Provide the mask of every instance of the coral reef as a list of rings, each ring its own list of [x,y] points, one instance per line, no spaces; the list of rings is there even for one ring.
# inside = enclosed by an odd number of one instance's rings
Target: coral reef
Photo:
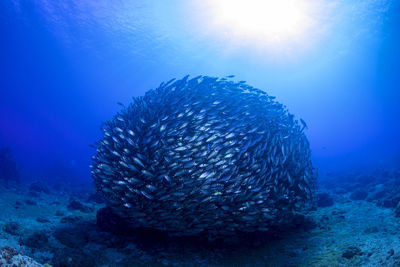
[[[31,259],[30,257],[22,255],[18,250],[12,247],[6,246],[0,249],[0,266],[5,267],[27,267],[25,266],[34,267],[42,267],[44,266]]]

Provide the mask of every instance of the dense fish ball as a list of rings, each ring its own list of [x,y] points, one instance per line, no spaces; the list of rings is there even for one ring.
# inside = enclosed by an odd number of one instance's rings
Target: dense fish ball
[[[190,79],[186,78],[161,84],[158,88],[147,92],[143,97],[136,97],[128,107],[124,107],[112,120],[106,121],[102,127],[103,137],[96,143],[97,153],[93,158],[92,173],[97,190],[103,194],[109,205],[135,227],[148,227],[167,231],[175,235],[185,235],[206,234],[213,237],[233,234],[239,232],[265,231],[272,226],[288,222],[293,216],[311,201],[315,184],[315,174],[310,158],[309,144],[303,130],[306,126],[303,120],[299,123],[284,107],[264,92],[248,85],[243,81],[237,83],[229,80],[203,76]]]

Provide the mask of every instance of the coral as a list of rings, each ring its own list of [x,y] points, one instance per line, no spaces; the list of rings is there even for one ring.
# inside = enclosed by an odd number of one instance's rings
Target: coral
[[[20,254],[20,253],[17,249],[10,247],[6,246],[2,248],[1,247],[0,256],[0,266],[5,267],[27,267],[25,266],[34,267],[41,267],[44,266],[40,264],[35,261],[29,257]]]

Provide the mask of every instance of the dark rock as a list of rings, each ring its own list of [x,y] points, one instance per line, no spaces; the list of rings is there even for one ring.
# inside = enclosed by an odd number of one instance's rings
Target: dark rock
[[[378,227],[374,226],[373,227],[369,227],[364,230],[364,233],[367,234],[375,233],[379,232],[379,231]]]
[[[91,192],[88,197],[86,201],[87,202],[91,203],[95,203],[100,204],[105,203],[104,199],[103,198],[99,193],[95,192]]]
[[[26,202],[25,203],[29,205],[37,205],[37,202],[29,199],[28,199],[24,201]]]
[[[9,234],[17,236],[22,234],[22,229],[19,223],[13,221],[6,223],[3,227],[3,231]]]
[[[124,219],[113,211],[110,207],[104,207],[106,208],[99,209],[96,216],[96,223],[98,227],[104,231],[111,232],[115,234],[122,235],[127,235],[131,234],[132,235],[136,233],[136,231],[129,226],[131,225],[124,221]]]
[[[399,201],[395,209],[395,217],[400,217],[400,201]]]
[[[56,191],[61,191],[66,190],[65,184],[61,183],[57,183],[53,185],[52,188]]]
[[[303,214],[298,214],[293,218],[292,222],[292,226],[296,229],[302,229],[306,231],[312,230],[313,229],[317,227],[317,224],[311,217],[302,215]]]
[[[333,215],[337,215],[338,216],[346,214],[346,211],[342,210],[339,210],[335,209],[336,210],[333,210],[331,214]]]
[[[348,191],[343,188],[335,188],[333,192],[338,195],[341,195],[347,193],[347,192]]]
[[[46,218],[42,217],[38,217],[37,216],[36,221],[42,223],[46,223],[50,222],[50,220]]]
[[[381,189],[379,190],[374,192],[370,194],[369,195],[367,199],[367,201],[370,201],[379,200],[385,197],[386,195],[386,191]]]
[[[64,216],[64,212],[59,210],[57,211],[56,211],[55,215],[58,216]]]
[[[35,191],[29,191],[28,196],[31,197],[36,198],[40,197],[40,193],[39,193]]]
[[[368,194],[369,193],[364,190],[360,189],[359,189],[355,191],[350,195],[350,199],[355,200],[363,200],[367,198]]]
[[[386,208],[394,208],[396,207],[396,203],[392,201],[394,200],[390,199],[386,199],[382,202],[382,206]]]
[[[15,209],[19,209],[23,204],[19,201],[16,201],[14,207]]]
[[[93,224],[85,223],[81,223],[75,225],[62,227],[58,228],[54,231],[53,236],[62,244],[68,247],[73,248],[81,248],[86,245],[89,241],[89,232],[96,226]]]
[[[353,246],[348,247],[344,252],[343,251],[342,257],[348,259],[350,259],[354,257],[354,256],[361,255],[363,254],[360,248]]]
[[[101,231],[100,232],[98,228],[87,232],[89,241],[90,242],[98,244],[103,245],[108,248],[124,248],[128,245],[129,241],[129,239],[119,235],[115,235],[111,233]]]
[[[79,222],[84,218],[81,216],[74,215],[70,215],[65,217],[64,217],[59,221],[62,223],[75,223]]]
[[[27,237],[28,238],[23,238],[21,241],[21,243],[29,247],[33,248],[40,249],[44,247],[48,244],[48,235],[43,231],[37,231],[39,232],[35,232]]]
[[[84,213],[90,213],[94,211],[94,209],[95,208],[84,205],[78,201],[74,200],[70,201],[70,202],[68,206],[68,209],[73,210],[78,210]]]
[[[73,248],[80,248],[86,245],[87,241],[87,238],[79,233],[76,228],[72,227],[67,227],[63,228],[57,228],[53,234],[53,235],[60,243],[68,247]]]
[[[388,257],[390,257],[394,255],[394,249],[390,249],[388,252]]]
[[[49,188],[43,183],[39,181],[35,182],[33,182],[29,187],[29,189],[31,192],[48,193],[50,192]]]
[[[53,257],[52,260],[52,265],[55,267],[81,267],[83,266],[88,267],[95,266],[95,257],[90,254],[84,252],[80,249],[74,249],[67,248],[63,249],[60,249],[55,252]]]
[[[318,193],[317,196],[317,203],[318,207],[328,207],[333,205],[334,203],[332,197],[327,193]]]

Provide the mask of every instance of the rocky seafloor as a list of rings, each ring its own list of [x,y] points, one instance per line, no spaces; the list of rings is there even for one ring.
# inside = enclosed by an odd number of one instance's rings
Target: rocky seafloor
[[[96,194],[86,187],[74,187],[52,186],[39,182],[18,185],[0,182],[0,266],[189,266],[400,266],[400,170],[381,170],[364,173],[338,173],[321,177],[316,208],[296,217],[292,225],[275,229],[270,234],[241,236],[236,241],[224,242],[220,240],[210,243],[200,238],[172,238],[165,234],[143,229],[134,231],[124,232],[124,226],[113,221],[113,217]]]

